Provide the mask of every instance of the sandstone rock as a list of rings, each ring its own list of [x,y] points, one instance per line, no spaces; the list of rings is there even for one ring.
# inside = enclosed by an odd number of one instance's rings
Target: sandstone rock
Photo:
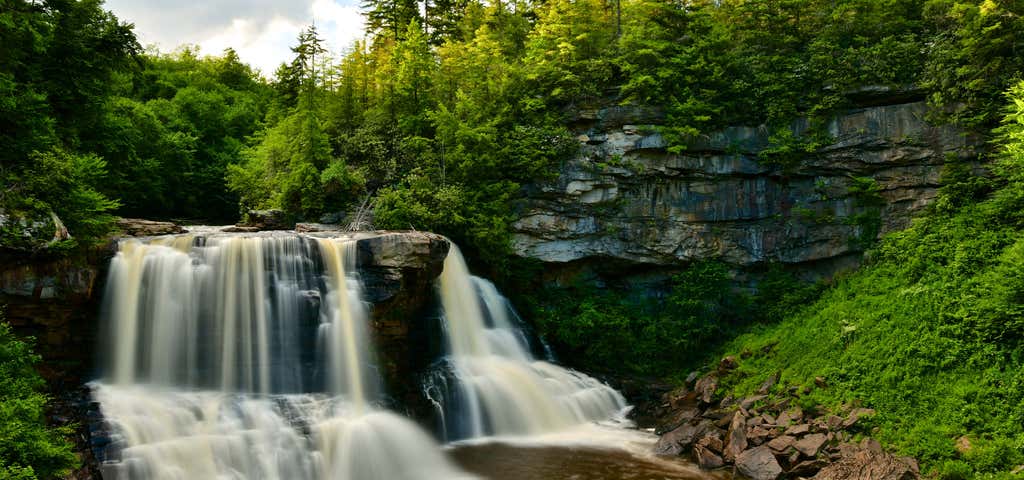
[[[864,450],[860,450],[850,456],[844,457],[837,462],[823,468],[812,478],[816,480],[910,480],[918,478],[918,474],[913,471],[910,466],[889,454]]]
[[[756,446],[764,443],[770,439],[771,433],[770,431],[760,426],[756,426],[756,427],[749,429],[747,433],[747,438],[749,443]]]
[[[826,460],[820,459],[812,459],[810,460],[806,460],[791,467],[786,471],[787,476],[791,478],[798,477],[810,477],[818,473],[823,468],[829,464]]]
[[[803,418],[803,411],[798,407],[781,412],[777,418],[777,425],[781,427],[786,427],[793,423],[800,422]]]
[[[341,226],[336,224],[314,223],[296,223],[294,229],[295,231],[300,233],[321,232],[337,232],[342,230]]]
[[[724,443],[722,439],[722,433],[718,430],[710,430],[696,443],[716,453],[721,453],[724,448]]]
[[[221,229],[221,232],[230,233],[255,233],[261,231],[260,227],[248,226],[244,226],[234,225],[236,226],[231,226]]]
[[[713,375],[709,375],[698,380],[695,386],[695,390],[698,394],[701,401],[706,404],[710,404],[713,400],[714,394],[718,386],[718,378]]]
[[[737,456],[747,448],[748,444],[746,436],[746,420],[741,412],[736,412],[733,416],[723,450],[723,458],[727,461],[733,462]]]
[[[852,177],[871,177],[879,183],[885,204],[880,215],[882,233],[907,226],[910,218],[934,200],[946,154],[968,159],[974,146],[953,127],[929,125],[925,119],[928,107],[924,101],[851,110],[837,115],[826,127],[835,140],[787,176],[757,160],[759,152],[769,145],[770,130],[763,127],[731,127],[701,137],[685,153],[668,153],[663,136],[644,133],[646,120],[662,121],[664,115],[647,115],[641,107],[612,105],[594,111],[644,115],[644,120],[620,117],[608,124],[600,113],[572,128],[588,139],[575,157],[565,162],[557,179],[526,186],[527,198],[522,201],[513,224],[513,247],[517,255],[577,269],[587,263],[595,268],[609,260],[641,265],[682,266],[700,258],[718,257],[736,266],[752,266],[773,260],[792,265],[808,265],[823,276],[856,266],[863,248],[850,241],[860,233],[848,220],[863,211],[852,205],[848,190]],[[823,213],[835,212],[832,221],[816,221],[798,216],[797,208]],[[574,181],[596,186],[597,193],[567,192],[566,187]],[[625,166],[594,171],[592,164],[609,164],[611,159],[622,159]],[[592,201],[614,191],[615,204]],[[802,130],[807,122],[795,122],[794,130]]]
[[[769,448],[765,446],[761,446],[743,452],[737,456],[735,463],[737,470],[744,475],[754,480],[776,480],[782,472],[782,468]]]
[[[872,453],[879,454],[883,453],[884,451],[881,445],[878,441],[871,437],[867,437],[862,440],[859,446],[861,450],[864,450]]]
[[[661,436],[655,447],[655,453],[659,455],[679,455],[689,449],[700,435],[706,432],[713,427],[709,421],[704,420],[699,422],[685,424]]]
[[[806,434],[810,432],[810,425],[806,424],[797,424],[791,426],[784,431],[786,435],[796,436],[800,436]]]
[[[246,222],[238,224],[239,227],[253,227],[262,231],[269,230],[289,230],[293,228],[295,224],[290,224],[284,211],[276,209],[269,209],[267,210],[250,210],[247,214]]]
[[[820,434],[811,434],[795,442],[793,446],[804,455],[808,457],[815,457],[826,443],[827,439],[826,435],[818,433]]]
[[[703,469],[714,469],[724,466],[724,461],[719,455],[707,448],[698,444],[693,448],[694,458],[699,466]]]
[[[788,452],[789,449],[793,447],[794,443],[796,442],[796,438],[792,436],[787,435],[783,435],[772,440],[766,445],[772,450],[779,453],[783,453]]]
[[[674,412],[657,426],[654,432],[659,435],[673,430],[684,424],[689,422],[698,416],[701,412],[695,408],[683,408]]]
[[[185,229],[178,225],[172,222],[154,221],[141,219],[123,218],[117,219],[117,226],[126,236],[152,236],[174,234],[184,233]]]

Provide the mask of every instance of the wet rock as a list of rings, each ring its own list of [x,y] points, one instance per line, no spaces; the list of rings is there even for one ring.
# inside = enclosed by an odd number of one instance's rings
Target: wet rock
[[[861,449],[852,455],[843,458],[836,462],[821,469],[812,479],[816,480],[911,480],[919,477],[910,466],[889,454]]]
[[[693,449],[694,458],[699,466],[703,469],[713,469],[722,467],[725,464],[721,456],[708,448],[698,444]]]
[[[117,220],[117,228],[127,236],[152,236],[184,233],[186,229],[172,222],[154,221],[150,220],[127,218],[121,218]]]
[[[294,228],[295,231],[300,233],[323,232],[338,232],[342,230],[341,226],[336,224],[314,223],[297,223]]]
[[[668,455],[677,456],[688,450],[701,435],[714,427],[710,422],[705,420],[694,423],[687,423],[661,436],[655,447],[655,453],[659,455]]]
[[[684,408],[674,412],[657,426],[655,433],[660,435],[660,434],[671,431],[692,420],[702,413],[697,408]]]
[[[247,214],[246,221],[237,225],[239,227],[251,227],[256,228],[261,231],[272,230],[290,230],[294,228],[294,224],[288,222],[287,216],[284,211],[277,209],[269,209],[267,210],[250,210]]]
[[[765,446],[761,446],[743,452],[737,456],[735,463],[737,470],[744,475],[754,480],[776,480],[782,472],[782,468],[769,448]]]

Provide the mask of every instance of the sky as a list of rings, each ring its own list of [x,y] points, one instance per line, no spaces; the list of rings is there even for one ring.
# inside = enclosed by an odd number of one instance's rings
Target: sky
[[[234,48],[243,60],[270,77],[280,63],[290,61],[293,55],[289,48],[295,45],[297,36],[304,27],[314,22],[330,51],[339,52],[362,36],[363,20],[356,0],[106,0],[105,8],[112,11],[120,20],[134,24],[137,37],[143,46],[155,45],[163,52],[171,52],[182,44],[198,45],[202,54],[219,55],[226,47]]]

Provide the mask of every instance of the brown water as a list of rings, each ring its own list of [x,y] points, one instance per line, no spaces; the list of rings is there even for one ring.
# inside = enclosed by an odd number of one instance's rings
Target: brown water
[[[555,445],[533,446],[498,443],[460,445],[449,450],[450,456],[463,468],[486,479],[503,480],[729,480],[729,475],[724,472],[705,472],[693,464],[679,459],[663,458],[637,454],[623,450],[578,446],[559,446]]]

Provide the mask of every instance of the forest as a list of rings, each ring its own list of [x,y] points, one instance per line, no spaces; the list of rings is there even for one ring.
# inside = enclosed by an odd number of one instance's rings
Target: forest
[[[361,205],[372,209],[375,228],[437,232],[460,244],[474,263],[508,287],[539,331],[576,367],[675,380],[725,355],[765,350],[741,367],[749,380],[725,386],[740,395],[754,391],[761,377],[776,371],[800,383],[825,375],[836,385],[811,400],[836,407],[858,398],[879,410],[880,440],[922,461],[924,473],[943,479],[1020,478],[1008,472],[1024,462],[1024,246],[1024,0],[429,0],[365,0],[365,38],[340,51],[329,51],[314,25],[294,40],[292,60],[271,73],[254,70],[232,50],[204,52],[189,44],[168,52],[141,46],[132,27],[105,9],[101,0],[3,0],[0,11],[0,247],[10,254],[57,257],[105,241],[119,216],[205,224],[235,223],[252,210],[281,209],[293,221],[333,223]],[[603,103],[662,107],[669,152],[685,152],[699,137],[731,125],[764,126],[772,142],[757,160],[790,172],[826,142],[825,121],[851,104],[851,93],[867,85],[912,91],[928,100],[930,123],[954,125],[984,140],[986,175],[952,162],[945,170],[939,199],[909,228],[873,243],[864,268],[824,284],[807,284],[773,268],[757,292],[735,296],[727,268],[713,257],[675,275],[670,293],[655,304],[609,289],[583,287],[530,293],[529,278],[537,267],[511,256],[511,224],[527,183],[557,177],[561,164],[580,147],[566,124],[573,112]],[[74,465],[63,431],[47,430],[42,421],[45,400],[26,344],[0,329],[0,477],[49,479]],[[978,441],[971,455],[958,454],[954,443],[968,433]],[[809,119],[810,130],[797,136],[790,127],[797,118]],[[56,225],[67,227],[68,237],[52,239]]]

